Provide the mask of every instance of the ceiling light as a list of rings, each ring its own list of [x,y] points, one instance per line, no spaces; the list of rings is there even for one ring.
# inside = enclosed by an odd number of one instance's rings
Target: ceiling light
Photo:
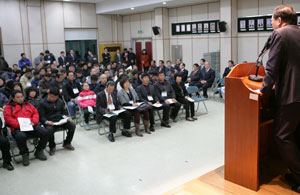
[[[132,7],[131,10],[134,10],[136,8]]]
[[[164,5],[165,5],[168,3],[166,2],[161,3]]]

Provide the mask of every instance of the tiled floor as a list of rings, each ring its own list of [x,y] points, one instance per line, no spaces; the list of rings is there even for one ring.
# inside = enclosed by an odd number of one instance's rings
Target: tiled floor
[[[114,194],[118,195],[151,194],[160,194],[166,192],[175,187],[200,176],[223,165],[224,163],[224,103],[215,101],[207,101],[207,105],[209,114],[199,116],[197,121],[193,122],[189,122],[181,119],[175,124],[171,124],[172,128],[162,128],[157,124],[157,131],[150,135],[146,135],[142,138],[135,136],[131,138],[126,138],[121,136],[117,137],[115,143],[110,143],[105,136],[100,137],[96,130],[86,131],[78,126],[76,132],[73,143],[76,150],[72,152],[63,150],[58,151],[53,157],[48,156],[48,161],[44,162],[33,159],[29,167],[23,167],[22,164],[15,164],[15,169],[12,173],[0,168],[0,194],[7,195],[21,194],[26,195],[33,195],[37,194],[48,195],[74,195],[78,194],[83,195]],[[201,105],[198,114],[204,111],[203,105]],[[60,135],[56,134],[58,140]]]

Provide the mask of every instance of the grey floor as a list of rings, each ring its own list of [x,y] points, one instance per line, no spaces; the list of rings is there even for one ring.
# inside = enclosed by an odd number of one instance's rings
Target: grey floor
[[[85,131],[82,127],[77,126],[76,132],[73,143],[76,150],[71,152],[64,150],[57,151],[56,156],[48,156],[48,160],[44,162],[33,159],[29,167],[23,167],[22,164],[15,164],[15,171],[9,172],[1,167],[0,172],[0,194],[3,195],[78,195],[93,195],[104,194],[123,195],[148,194],[150,195],[163,193],[175,187],[200,176],[224,164],[224,102],[210,100],[206,103],[209,110],[209,114],[201,115],[205,110],[201,104],[197,115],[200,115],[197,121],[193,122],[189,122],[182,119],[175,124],[173,122],[171,129],[161,128],[157,123],[156,132],[150,135],[146,135],[142,138],[134,136],[131,138],[127,138],[120,136],[116,138],[116,143],[110,143],[105,136],[100,137],[96,130]],[[57,139],[62,136],[60,134],[56,134]]]

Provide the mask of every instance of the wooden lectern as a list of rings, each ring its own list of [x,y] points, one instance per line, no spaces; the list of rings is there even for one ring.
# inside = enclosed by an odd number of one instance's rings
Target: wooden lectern
[[[225,79],[225,96],[226,94],[225,103],[225,179],[255,191],[259,190],[259,178],[260,174],[259,166],[262,156],[269,151],[271,134],[274,120],[272,118],[262,119],[263,106],[262,99],[259,95],[253,93],[248,89],[260,89],[263,83],[254,82],[248,79],[248,75],[255,74],[256,68],[253,63],[243,63],[235,66]],[[264,68],[260,67],[258,75],[264,76]]]

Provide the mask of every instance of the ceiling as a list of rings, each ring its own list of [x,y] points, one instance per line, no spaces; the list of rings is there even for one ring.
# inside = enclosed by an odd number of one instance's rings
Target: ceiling
[[[96,13],[99,14],[112,14],[125,15],[145,12],[149,11],[153,11],[155,8],[159,7],[163,7],[170,8],[190,5],[197,4],[212,2],[216,2],[220,0],[129,0],[131,1],[123,0],[63,0],[61,1],[70,2],[95,3],[96,3]],[[167,2],[164,6],[163,2]],[[130,9],[134,7],[134,10]]]

